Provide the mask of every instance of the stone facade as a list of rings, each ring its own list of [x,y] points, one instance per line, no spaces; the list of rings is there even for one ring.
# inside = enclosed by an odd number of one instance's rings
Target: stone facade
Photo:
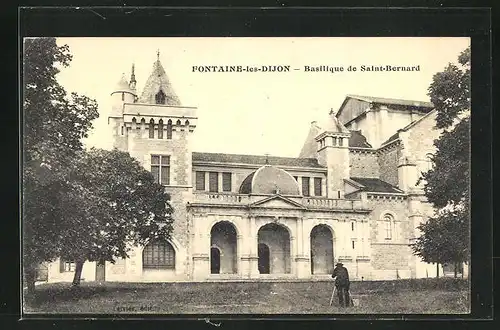
[[[191,142],[197,123],[196,108],[182,106],[175,94],[166,75],[158,59],[142,95],[147,95],[147,102],[137,97],[134,77],[128,89],[122,78],[113,94],[113,107],[108,121],[115,148],[128,152],[153,173],[169,194],[174,211],[174,231],[165,245],[150,241],[145,247],[134,247],[129,258],[106,264],[99,274],[95,263],[85,263],[83,274],[84,280],[131,281],[188,281],[278,279],[328,279],[335,262],[341,262],[348,268],[352,279],[374,280],[435,276],[436,267],[422,262],[412,254],[410,245],[418,234],[417,226],[434,213],[416,182],[420,172],[428,168],[427,157],[434,152],[433,141],[440,133],[434,129],[435,115],[428,103],[354,96],[348,96],[336,114],[331,113],[326,123],[319,124],[314,122],[298,158],[196,153],[191,150]],[[60,271],[59,261],[49,266],[49,281],[71,281],[71,272]]]

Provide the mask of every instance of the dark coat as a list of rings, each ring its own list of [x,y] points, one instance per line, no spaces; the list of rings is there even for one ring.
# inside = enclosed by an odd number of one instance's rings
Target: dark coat
[[[348,286],[350,282],[349,281],[349,275],[347,269],[344,267],[339,265],[334,268],[332,275],[332,278],[335,278],[335,285],[338,286]]]

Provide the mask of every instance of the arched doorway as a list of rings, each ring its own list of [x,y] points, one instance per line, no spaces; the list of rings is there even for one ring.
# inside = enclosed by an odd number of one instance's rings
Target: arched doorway
[[[258,232],[258,241],[259,253],[261,253],[260,249],[261,243],[267,247],[269,263],[269,274],[286,274],[291,273],[290,241],[290,235],[286,227],[278,224],[270,223],[272,224],[267,224],[261,227]],[[264,247],[262,247],[262,254],[265,259],[265,254]],[[263,260],[262,265],[264,266],[264,258]],[[260,256],[259,258],[259,267],[260,265]]]
[[[211,255],[210,260],[211,270],[211,274],[219,274],[220,272],[220,250],[216,247],[211,247]]]
[[[270,272],[270,253],[269,248],[266,244],[262,243],[258,244],[258,269],[260,274],[269,274]]]
[[[211,230],[211,271],[218,267],[218,272],[211,272],[214,274],[220,273],[221,274],[236,274],[238,270],[237,267],[237,233],[233,224],[226,221],[221,221],[214,225]],[[217,252],[212,249],[216,246]],[[219,253],[215,257],[213,253]],[[218,263],[218,266],[215,264]]]
[[[333,270],[333,261],[334,257],[333,250],[333,237],[332,232],[328,226],[324,225],[317,225],[312,229],[310,237],[310,243],[311,251],[310,249],[311,259],[311,274],[330,274]]]

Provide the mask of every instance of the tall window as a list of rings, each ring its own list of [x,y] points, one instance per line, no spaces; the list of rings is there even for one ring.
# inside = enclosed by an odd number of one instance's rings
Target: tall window
[[[160,155],[151,155],[151,171],[157,183],[164,185],[170,185],[170,156]]]
[[[158,125],[158,139],[163,139],[163,120],[160,119]]]
[[[76,265],[76,263],[72,261],[68,261],[61,258],[60,261],[60,272],[71,272],[75,271]]]
[[[310,178],[308,177],[302,177],[302,192],[303,196],[310,196]]]
[[[212,192],[217,192],[219,191],[218,182],[218,173],[216,172],[209,172],[209,191]]]
[[[165,104],[166,95],[165,94],[161,89],[155,96],[156,105],[157,104]]]
[[[231,173],[223,173],[222,176],[222,184],[223,192],[231,192],[232,184],[232,177]]]
[[[151,119],[149,125],[149,138],[154,138],[154,121],[155,120]]]
[[[169,119],[167,123],[167,139],[172,139],[172,121]]]
[[[197,171],[195,175],[196,175],[196,187],[195,185],[196,190],[203,191],[206,189],[205,184],[205,172],[199,172]]]
[[[143,259],[143,269],[175,269],[175,251],[169,242],[160,240],[156,240],[151,242],[144,248],[142,257]]]
[[[387,240],[391,240],[392,238],[392,234],[393,218],[392,216],[387,214],[387,215],[384,216],[385,234],[385,239]]]
[[[321,196],[322,194],[322,178],[314,178],[314,192],[315,196]]]

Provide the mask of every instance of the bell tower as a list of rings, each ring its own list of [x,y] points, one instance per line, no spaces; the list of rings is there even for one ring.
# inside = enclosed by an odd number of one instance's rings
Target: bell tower
[[[337,199],[344,198],[344,179],[350,178],[350,164],[348,144],[351,133],[345,126],[340,123],[333,113],[330,113],[327,122],[321,127],[321,131],[316,137],[318,162],[327,168],[327,197]]]

